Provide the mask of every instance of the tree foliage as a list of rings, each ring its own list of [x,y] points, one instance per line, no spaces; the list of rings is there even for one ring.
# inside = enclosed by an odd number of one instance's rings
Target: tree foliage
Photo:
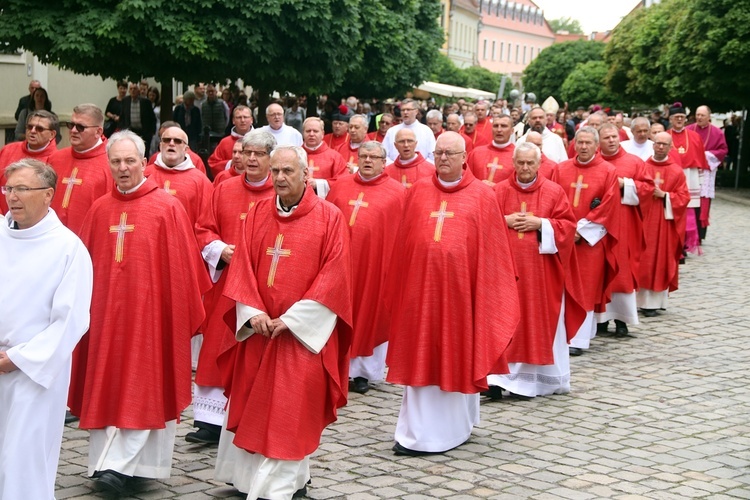
[[[439,54],[435,61],[433,71],[430,77],[431,81],[462,87],[467,87],[479,89],[490,92],[497,93],[503,75],[479,66],[473,66],[466,68],[458,68],[445,54]]]
[[[618,104],[615,97],[605,84],[608,68],[605,62],[601,61],[590,61],[578,65],[568,76],[565,80],[561,88],[561,95],[564,102],[567,102],[570,108],[574,109],[579,106],[588,106],[595,103],[604,106],[608,106],[612,107]]]
[[[364,3],[354,0],[225,0],[218,2],[207,0],[63,0],[57,2],[38,2],[30,0],[4,0],[0,20],[0,38],[8,49],[23,48],[32,52],[43,62],[57,65],[75,72],[117,78],[152,76],[162,82],[173,78],[186,82],[242,79],[256,88],[313,92],[332,92],[338,89],[356,88],[374,93],[380,84],[384,92],[420,83],[429,73],[429,64],[442,42],[442,35],[437,24],[439,6],[432,0],[372,0]]]
[[[545,100],[548,96],[552,96],[559,102],[563,102],[561,88],[563,83],[571,72],[575,69],[578,64],[601,60],[604,47],[604,43],[596,41],[589,41],[582,40],[550,45],[546,48],[527,66],[523,76],[524,90],[535,93],[540,102]]]
[[[733,109],[750,104],[750,69],[746,63],[750,55],[750,4],[728,0],[666,0],[660,4],[638,11],[630,16],[613,31],[612,38],[604,56],[610,68],[607,81],[612,90],[628,98],[646,103],[668,102],[678,100],[693,107],[706,103],[717,109]]]
[[[560,31],[566,31],[572,34],[584,34],[583,29],[579,21],[571,18],[572,17],[564,17],[547,21],[554,34]]]

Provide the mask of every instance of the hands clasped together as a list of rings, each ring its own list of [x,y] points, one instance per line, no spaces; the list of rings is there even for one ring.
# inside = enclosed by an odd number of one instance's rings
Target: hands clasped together
[[[274,339],[284,331],[288,329],[287,325],[279,318],[271,319],[267,314],[263,313],[249,319],[250,325],[254,331],[272,339]]]

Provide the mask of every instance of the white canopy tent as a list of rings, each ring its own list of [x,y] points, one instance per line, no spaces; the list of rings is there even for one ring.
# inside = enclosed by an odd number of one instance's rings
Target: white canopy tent
[[[425,82],[415,89],[415,90],[447,97],[481,99],[494,99],[496,94],[478,89],[460,87],[451,85],[434,82]]]

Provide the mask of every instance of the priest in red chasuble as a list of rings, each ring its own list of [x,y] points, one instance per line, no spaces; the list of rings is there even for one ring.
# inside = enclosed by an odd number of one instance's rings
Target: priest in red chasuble
[[[224,295],[237,303],[227,316],[235,325],[236,338],[220,356],[219,363],[229,399],[227,430],[234,433],[233,444],[239,448],[235,461],[237,473],[234,486],[250,498],[288,499],[305,488],[310,478],[309,458],[318,447],[323,429],[336,419],[337,409],[347,403],[352,316],[352,283],[349,234],[345,218],[337,208],[316,196],[312,189],[306,189],[307,157],[301,147],[285,146],[275,148],[271,158],[271,174],[276,196],[259,201],[249,212],[229,270]]]
[[[575,139],[576,157],[559,164],[553,174],[552,180],[560,185],[565,191],[571,204],[577,223],[574,248],[580,265],[583,290],[583,305],[587,313],[586,320],[570,342],[570,354],[576,356],[589,348],[590,341],[596,334],[594,311],[601,312],[610,300],[609,288],[618,271],[616,255],[619,193],[616,169],[598,155],[599,135],[595,128],[586,126],[578,130]]]
[[[338,152],[323,141],[324,121],[317,117],[308,117],[303,124],[303,147],[307,155],[308,163],[308,183],[321,198],[326,198],[331,186],[337,177],[347,173],[346,161]]]
[[[231,168],[232,154],[233,145],[237,142],[247,133],[252,130],[253,120],[252,111],[248,106],[242,105],[238,105],[232,111],[232,120],[233,126],[229,135],[223,138],[219,143],[209,158],[208,161],[214,181],[220,173]]]
[[[458,133],[446,132],[439,136],[434,154],[437,172],[435,176],[419,180],[408,192],[388,279],[388,294],[392,309],[388,356],[388,381],[406,386],[396,428],[394,451],[401,456],[444,452],[465,443],[479,419],[479,393],[488,389],[487,374],[508,372],[504,354],[519,321],[518,295],[507,230],[495,195],[491,188],[475,178],[466,165],[465,143]]]
[[[557,163],[549,159],[542,151],[541,156],[541,162],[537,174],[551,180],[553,172],[557,167]],[[543,143],[543,139],[540,133],[533,131],[529,131],[526,135],[526,141],[537,146],[541,151]]]
[[[512,119],[509,115],[501,115],[493,120],[492,127],[492,140],[489,144],[475,147],[468,157],[467,164],[476,178],[491,186],[510,177],[513,172],[513,153],[515,146],[512,141],[513,128]]]
[[[501,399],[500,387],[523,398],[554,394],[564,394],[570,392],[570,371],[568,341],[578,331],[586,316],[582,301],[579,269],[573,247],[576,228],[576,221],[564,190],[557,184],[538,174],[542,151],[536,146],[528,142],[520,145],[514,151],[514,175],[494,187],[509,233],[509,237],[518,276],[518,288],[521,318],[506,355],[510,372],[506,375],[490,375],[487,380],[490,385],[489,396],[493,399]]]
[[[353,391],[360,393],[368,392],[370,382],[384,380],[389,323],[390,319],[385,300],[385,281],[394,246],[398,224],[403,212],[405,187],[384,173],[385,149],[379,142],[371,141],[362,144],[359,149],[359,169],[357,173],[340,178],[333,187],[327,199],[341,210],[348,225],[351,237],[353,268],[353,313],[354,327],[351,351],[350,375]],[[412,133],[408,129],[398,133]]]
[[[82,104],[75,107],[67,126],[70,131],[70,147],[59,150],[48,158],[49,163],[55,170],[58,176],[58,183],[51,207],[56,213],[63,224],[79,236],[83,220],[94,201],[111,191],[113,182],[106,151],[107,139],[103,135],[103,114],[100,108],[92,104]]]
[[[418,180],[425,177],[432,177],[435,173],[435,168],[433,164],[426,160],[422,154],[417,150],[418,144],[416,136],[412,130],[408,129],[402,129],[397,132],[394,143],[398,153],[396,160],[385,168],[386,175],[401,183],[403,187],[409,188]]]
[[[244,171],[244,169],[241,140],[237,140],[232,147],[232,158],[227,169],[217,174],[213,181],[214,188],[224,181],[234,177],[240,176]]]
[[[336,150],[342,157],[347,164],[348,173],[355,173],[358,167],[358,151],[361,144],[366,140],[367,130],[367,116],[358,114],[351,117],[349,121],[349,140],[345,143],[339,146]]]
[[[90,430],[88,475],[94,477],[101,488],[121,495],[132,477],[165,478],[170,476],[176,427],[181,413],[191,402],[190,340],[205,317],[201,297],[211,284],[201,260],[192,226],[181,204],[144,176],[145,146],[141,138],[128,130],[113,134],[108,143],[108,156],[115,187],[91,206],[82,227],[81,238],[91,253],[94,269],[94,279],[90,329],[78,345],[69,400],[71,411],[80,417],[79,428]]]
[[[617,251],[618,272],[611,286],[611,301],[606,306],[605,311],[597,314],[596,319],[598,331],[607,331],[609,321],[614,320],[616,337],[628,335],[628,325],[639,325],[636,301],[636,292],[639,287],[640,261],[645,245],[643,230],[643,219],[652,206],[654,185],[653,180],[641,159],[620,147],[619,130],[615,124],[606,123],[599,129],[601,154],[603,159],[613,165],[617,172],[620,193],[619,208],[619,229]]]
[[[198,430],[187,434],[186,441],[210,444],[218,443],[227,403],[217,361],[221,348],[227,340],[233,339],[234,335],[223,319],[224,313],[235,304],[223,295],[227,273],[248,212],[262,199],[273,197],[274,192],[270,176],[270,154],[276,146],[276,140],[269,132],[255,129],[234,144],[240,151],[242,173],[221,183],[213,192],[206,225],[197,229],[197,239],[214,285],[204,298],[206,319],[201,329],[203,336],[196,373],[193,399],[194,423]]]
[[[690,198],[685,177],[680,164],[673,162],[668,153],[672,147],[672,136],[664,131],[655,135],[654,144],[654,155],[645,164],[654,181],[653,205],[644,218],[644,228],[646,240],[645,250],[641,258],[639,289],[637,296],[637,303],[646,317],[656,316],[658,312],[667,308],[668,293],[678,289],[679,261],[682,255],[685,237],[685,222],[688,202]]]

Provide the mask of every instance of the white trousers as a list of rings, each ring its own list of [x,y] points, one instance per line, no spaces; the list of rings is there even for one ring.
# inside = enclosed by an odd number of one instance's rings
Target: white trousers
[[[668,291],[666,290],[659,292],[646,289],[640,289],[637,293],[637,306],[644,309],[666,309],[668,304]]]
[[[367,379],[371,382],[379,382],[384,380],[385,376],[385,362],[387,351],[388,341],[375,347],[371,356],[363,357],[355,357],[350,360],[350,369],[349,378],[362,377]]]
[[[112,470],[131,477],[155,478],[161,479],[170,477],[176,430],[176,420],[166,422],[166,429],[135,430],[129,429],[122,429],[110,426],[103,429],[94,429],[90,431],[88,476],[93,476],[96,471]]]
[[[611,301],[606,306],[605,312],[595,314],[596,319],[596,323],[602,323],[611,320],[618,320],[630,325],[638,325],[639,323],[637,310],[636,291],[629,293],[612,293]]]

